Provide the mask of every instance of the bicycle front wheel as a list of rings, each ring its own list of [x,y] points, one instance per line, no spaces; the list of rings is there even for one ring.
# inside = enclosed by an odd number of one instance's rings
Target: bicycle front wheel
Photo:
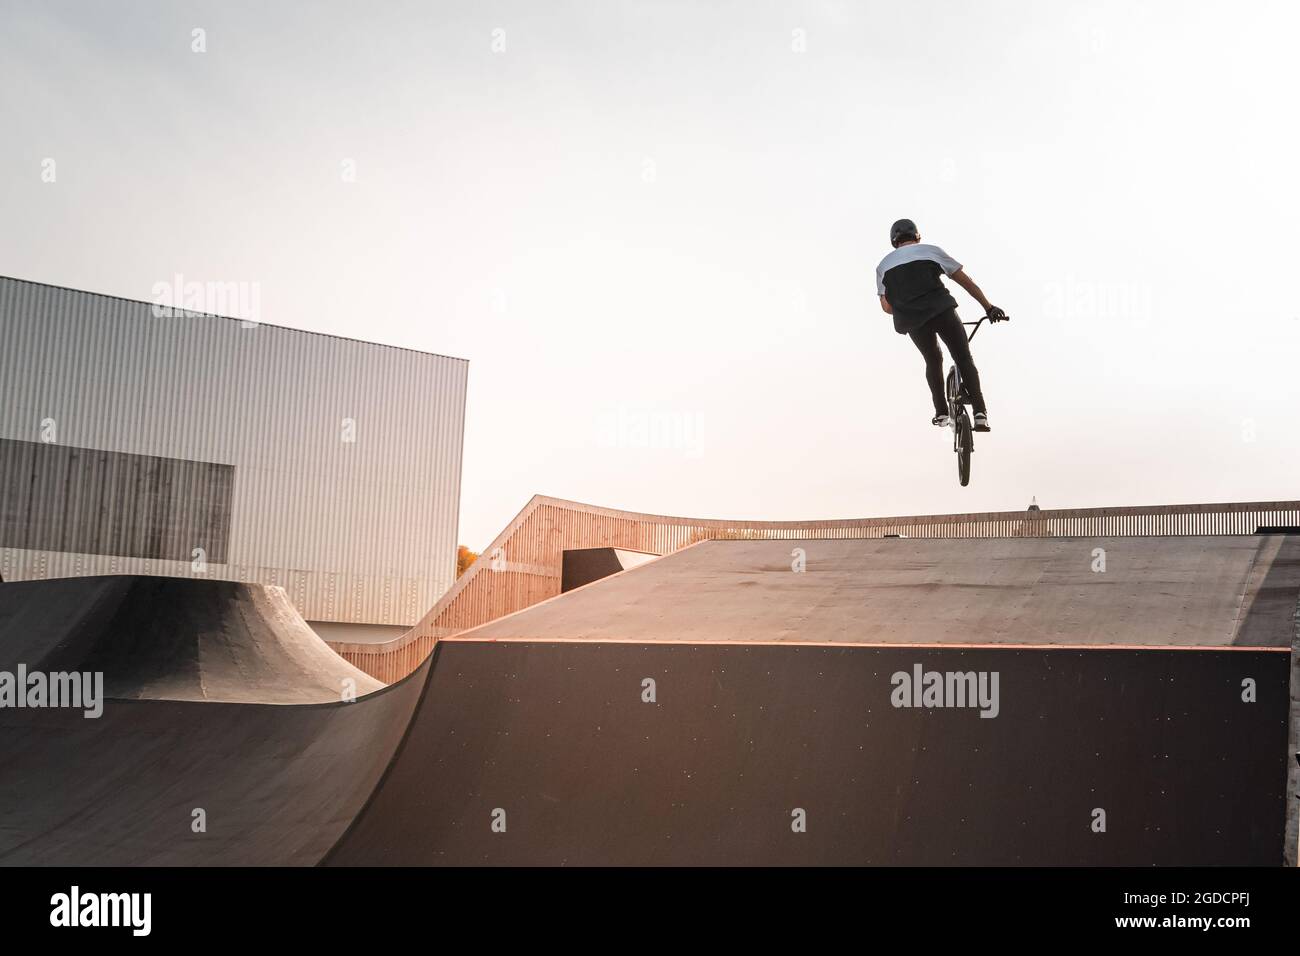
[[[946,397],[950,407],[958,407],[962,404],[961,400],[962,384],[958,370],[955,366],[949,368],[946,379]]]
[[[971,463],[971,454],[973,450],[973,438],[971,422],[967,413],[963,407],[957,419],[955,449],[957,455],[959,479],[961,486],[966,487],[970,481]]]

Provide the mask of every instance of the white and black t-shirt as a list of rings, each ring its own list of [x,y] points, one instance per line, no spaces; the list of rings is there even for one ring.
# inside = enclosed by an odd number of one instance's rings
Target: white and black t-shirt
[[[894,327],[901,335],[914,331],[936,316],[957,307],[957,303],[942,282],[940,275],[951,275],[962,268],[961,264],[935,245],[916,243],[894,249],[881,261],[876,270],[877,293],[886,297],[893,312]]]

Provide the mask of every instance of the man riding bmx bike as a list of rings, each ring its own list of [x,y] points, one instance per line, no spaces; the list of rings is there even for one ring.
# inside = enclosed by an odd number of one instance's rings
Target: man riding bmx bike
[[[974,431],[991,431],[978,371],[974,364],[964,326],[956,313],[957,303],[940,279],[945,274],[964,288],[984,309],[992,322],[1005,318],[1005,312],[991,304],[977,285],[964,271],[962,265],[937,246],[921,243],[918,229],[910,219],[900,219],[891,226],[890,240],[894,250],[881,261],[876,270],[877,289],[882,309],[893,316],[895,330],[900,334],[908,334],[925,359],[925,374],[935,410],[932,424],[943,427],[951,425],[943,380],[943,357],[938,341],[942,340],[956,364],[974,411]]]

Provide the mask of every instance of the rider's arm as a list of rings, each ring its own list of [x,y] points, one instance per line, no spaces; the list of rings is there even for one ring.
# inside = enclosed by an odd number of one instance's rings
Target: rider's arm
[[[884,312],[888,314],[894,314],[886,296],[882,294],[879,297],[881,306]]]
[[[988,312],[993,307],[978,286],[960,267],[949,276],[960,285]]]

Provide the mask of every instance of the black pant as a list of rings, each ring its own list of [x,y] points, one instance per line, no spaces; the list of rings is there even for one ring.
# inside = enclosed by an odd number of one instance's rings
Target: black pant
[[[943,355],[936,339],[942,339],[957,366],[975,413],[986,412],[978,371],[973,362],[965,329],[955,310],[949,310],[930,320],[918,330],[908,333],[924,358],[926,365],[926,378],[937,415],[946,415],[948,411],[943,374]]]

